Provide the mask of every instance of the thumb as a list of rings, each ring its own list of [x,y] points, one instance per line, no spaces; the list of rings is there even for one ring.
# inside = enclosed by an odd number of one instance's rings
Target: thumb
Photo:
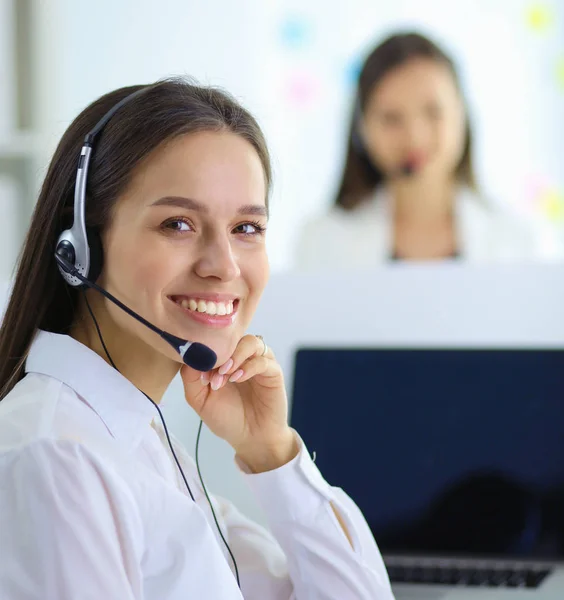
[[[186,401],[196,412],[199,416],[203,408],[210,392],[210,386],[205,382],[201,378],[202,373],[184,364],[181,368],[180,372],[183,383]]]

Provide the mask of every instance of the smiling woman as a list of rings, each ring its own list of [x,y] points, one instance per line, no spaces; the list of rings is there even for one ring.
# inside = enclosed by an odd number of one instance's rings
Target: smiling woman
[[[111,92],[85,109],[70,126],[56,150],[39,197],[0,334],[0,556],[0,597],[18,600],[31,597],[78,598],[86,587],[92,597],[153,600],[195,598],[283,600],[324,597],[390,600],[392,594],[383,562],[365,521],[351,498],[324,481],[296,432],[288,427],[284,377],[273,353],[260,337],[245,334],[269,277],[265,240],[271,172],[264,136],[253,117],[225,93],[176,79]],[[240,469],[269,518],[274,537],[239,514],[229,502],[209,497],[191,457],[154,418],[162,394],[180,370],[187,403],[213,432],[232,446]],[[154,333],[161,330],[211,348],[217,357],[216,367],[203,374],[183,362],[183,356]],[[86,267],[75,255],[79,245],[72,233],[85,217]]]
[[[205,344],[215,351],[221,364],[229,358],[248,327],[268,278],[268,263],[265,246],[267,178],[258,153],[246,139],[228,130],[203,131],[181,136],[155,149],[132,172],[129,185],[113,208],[111,223],[101,234],[106,262],[98,283],[160,328],[184,338]],[[151,396],[161,397],[178,367],[173,349],[161,345],[162,353],[152,352],[156,342],[154,334],[96,294],[89,299],[105,335],[115,348],[119,344],[130,360],[132,344],[138,348],[139,358],[122,362],[121,371]],[[100,343],[90,320],[78,320],[71,335],[91,346]],[[207,302],[231,303],[233,309],[230,316],[219,317],[207,308]],[[156,378],[153,371],[158,362],[162,377]],[[190,299],[197,304],[196,311],[190,311]],[[145,352],[141,350],[140,339],[144,342]]]

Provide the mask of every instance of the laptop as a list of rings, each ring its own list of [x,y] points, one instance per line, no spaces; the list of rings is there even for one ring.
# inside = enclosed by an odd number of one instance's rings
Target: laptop
[[[361,348],[302,348],[296,353],[292,399],[291,422],[303,438],[327,481],[347,491],[363,512],[382,552],[397,600],[483,600],[564,599],[564,349]]]

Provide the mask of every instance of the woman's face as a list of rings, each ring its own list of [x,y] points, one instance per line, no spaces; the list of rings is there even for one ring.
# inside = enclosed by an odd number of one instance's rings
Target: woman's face
[[[134,173],[130,186],[114,207],[110,224],[103,235],[105,264],[101,277],[101,285],[159,328],[183,338],[205,344],[217,352],[219,364],[228,359],[248,327],[268,279],[269,269],[265,246],[265,231],[267,222],[265,177],[261,161],[252,144],[230,132],[204,132],[181,137],[154,151]],[[121,332],[138,339],[179,363],[180,357],[155,334],[110,303],[105,304],[112,321]]]
[[[451,72],[446,65],[428,58],[417,58],[409,61],[386,74],[369,96],[361,123],[361,134],[373,162],[386,174],[391,175],[406,164],[410,164],[420,176],[435,178],[449,177],[457,167],[463,152],[465,140],[465,113],[463,103]]]

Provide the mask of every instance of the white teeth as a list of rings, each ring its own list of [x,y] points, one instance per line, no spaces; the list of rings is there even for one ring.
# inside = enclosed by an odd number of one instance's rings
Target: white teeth
[[[206,301],[202,299],[198,300],[191,298],[184,298],[177,302],[185,309],[213,315],[223,316],[232,314],[234,310],[233,301],[225,303],[221,302]]]

